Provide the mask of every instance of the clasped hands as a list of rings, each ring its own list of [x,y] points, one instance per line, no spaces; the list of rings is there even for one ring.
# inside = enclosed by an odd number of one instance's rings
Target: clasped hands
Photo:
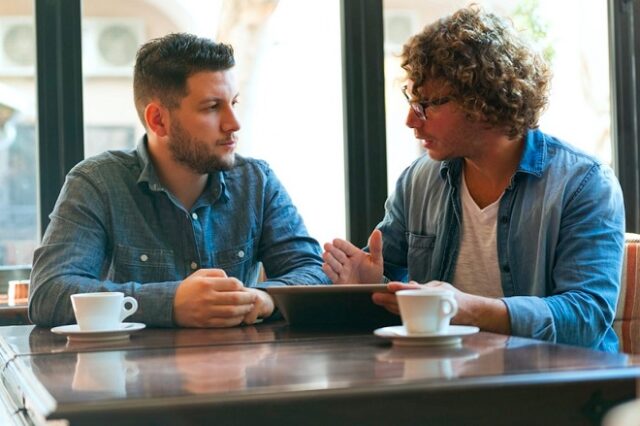
[[[254,324],[258,318],[269,317],[274,311],[274,302],[270,295],[264,291],[258,289],[245,287],[238,279],[228,277],[222,269],[200,269],[182,281],[176,290],[173,305],[173,315],[175,324],[182,327],[229,327],[241,324]]]

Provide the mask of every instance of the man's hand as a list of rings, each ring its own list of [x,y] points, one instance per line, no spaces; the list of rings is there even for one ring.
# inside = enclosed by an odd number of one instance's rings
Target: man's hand
[[[502,300],[480,296],[462,292],[450,284],[442,281],[431,281],[427,284],[421,285],[416,282],[412,281],[408,284],[393,281],[386,286],[390,293],[373,293],[372,298],[373,302],[396,314],[400,314],[396,295],[397,291],[408,289],[436,289],[452,291],[458,305],[458,312],[451,320],[452,324],[477,326],[483,330],[507,335],[511,332],[509,315],[505,304]]]
[[[228,278],[225,272],[220,269],[200,269],[181,282],[176,291],[173,306],[174,321],[178,326],[187,327],[231,327],[239,324],[259,306],[259,314],[268,310],[268,305],[263,300],[259,300],[255,290],[245,288],[241,282],[234,278]]]
[[[331,243],[326,243],[324,246],[325,251],[323,254],[324,263],[322,268],[326,275],[331,279],[334,284],[358,284],[379,283],[383,282],[382,234],[378,229],[374,230],[369,238],[369,253],[363,251],[347,241],[340,239],[336,239]]]
[[[400,315],[399,308],[396,295],[395,294],[397,291],[411,289],[420,289],[424,287],[412,280],[409,284],[397,282],[392,282],[387,285],[387,289],[390,293],[373,293],[372,300],[374,303],[383,307],[390,312]]]
[[[251,288],[245,288],[245,291],[252,293],[256,295],[256,301],[253,309],[249,313],[245,315],[243,322],[246,324],[254,324],[258,318],[265,318],[269,317],[273,313],[274,307],[274,302],[272,297],[265,291],[259,289]]]

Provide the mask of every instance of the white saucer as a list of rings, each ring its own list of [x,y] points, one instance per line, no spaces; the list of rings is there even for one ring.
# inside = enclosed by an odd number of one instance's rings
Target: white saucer
[[[461,326],[451,325],[446,332],[440,333],[423,334],[419,335],[408,334],[403,326],[393,326],[380,328],[375,330],[374,334],[379,337],[392,340],[395,345],[404,346],[442,346],[455,345],[460,343],[463,336],[471,335],[479,332],[479,328],[474,326]]]
[[[69,341],[86,342],[113,340],[119,340],[129,338],[130,333],[146,328],[144,323],[121,323],[118,328],[114,329],[95,331],[80,331],[78,324],[60,326],[52,328],[51,331],[56,334],[65,335]]]

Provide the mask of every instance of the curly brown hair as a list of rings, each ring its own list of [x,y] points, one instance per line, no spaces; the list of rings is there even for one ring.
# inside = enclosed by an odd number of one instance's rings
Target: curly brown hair
[[[485,12],[475,4],[435,22],[413,37],[404,45],[402,55],[402,67],[407,73],[407,78],[413,82],[413,94],[419,97],[418,89],[428,81],[442,82],[452,89],[450,96],[456,101],[471,120],[483,122],[493,127],[502,128],[509,137],[520,137],[529,129],[538,127],[538,120],[547,103],[551,76],[550,68],[542,57],[517,36],[510,23],[491,13]]]

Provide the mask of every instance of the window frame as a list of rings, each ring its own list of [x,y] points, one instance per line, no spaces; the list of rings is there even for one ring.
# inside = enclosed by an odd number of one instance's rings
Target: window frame
[[[345,149],[347,237],[362,247],[373,227],[382,219],[384,202],[387,196],[386,135],[385,128],[383,6],[382,0],[341,0],[342,28],[345,134]],[[73,166],[84,158],[82,89],[81,0],[34,0],[36,18],[39,175],[39,204],[41,235],[44,232],[65,176]],[[640,232],[640,178],[639,129],[640,99],[637,82],[640,60],[640,0],[609,0],[609,31],[612,96],[612,123],[614,166],[625,196],[627,231]]]

